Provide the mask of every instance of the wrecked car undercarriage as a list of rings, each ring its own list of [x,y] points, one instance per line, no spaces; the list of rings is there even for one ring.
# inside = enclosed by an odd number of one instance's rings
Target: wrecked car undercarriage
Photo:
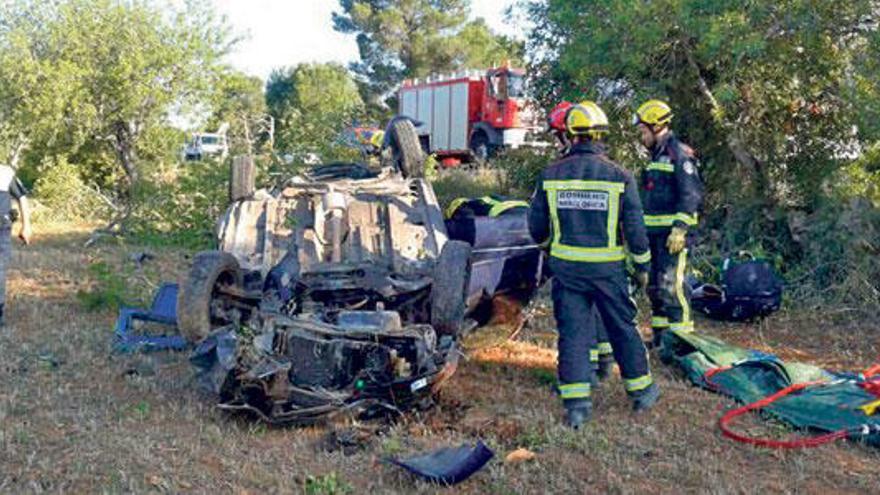
[[[413,170],[415,132],[408,120],[393,122],[392,158],[407,153],[407,167],[392,165],[376,170],[357,164],[324,165],[296,176],[274,190],[250,191],[231,205],[219,225],[219,250],[200,253],[194,258],[189,276],[181,284],[178,302],[178,325],[183,334],[198,345],[191,358],[203,386],[218,396],[221,409],[250,411],[269,423],[309,423],[337,413],[373,416],[429,405],[440,385],[454,373],[458,360],[457,342],[464,322],[470,270],[470,244],[448,240],[440,209],[429,182],[404,170]]]

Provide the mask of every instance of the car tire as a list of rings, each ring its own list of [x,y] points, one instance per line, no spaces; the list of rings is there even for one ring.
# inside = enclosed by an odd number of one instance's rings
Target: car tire
[[[248,156],[244,157],[237,156],[232,161],[230,168],[229,197],[231,202],[233,202],[253,197],[255,189],[255,181],[256,169],[254,163],[253,158]]]
[[[391,131],[391,144],[393,160],[394,164],[405,178],[420,178],[424,177],[424,170],[425,154],[415,127],[411,121],[407,119],[398,119],[391,124],[390,133]]]
[[[431,323],[438,335],[456,335],[461,331],[465,316],[467,295],[471,273],[471,247],[467,242],[451,240],[446,242],[437,260],[433,274],[433,279],[431,293]]]
[[[177,322],[180,333],[190,342],[197,343],[204,339],[215,328],[231,323],[212,314],[212,303],[217,294],[217,289],[220,284],[231,284],[241,287],[243,283],[243,277],[237,260],[231,254],[219,251],[206,251],[197,254],[194,258],[190,271],[186,279],[181,282],[177,302]]]

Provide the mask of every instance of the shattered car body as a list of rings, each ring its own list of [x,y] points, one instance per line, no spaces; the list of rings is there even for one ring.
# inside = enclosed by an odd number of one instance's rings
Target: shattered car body
[[[470,245],[448,240],[440,209],[429,182],[391,165],[375,171],[359,164],[335,164],[314,168],[289,180],[279,189],[257,191],[233,203],[220,222],[219,250],[200,253],[195,258],[188,278],[182,283],[178,301],[178,327],[189,340],[199,344],[191,359],[203,385],[218,395],[221,409],[251,411],[270,423],[308,423],[342,411],[366,416],[428,405],[440,385],[454,373],[458,361],[457,340],[463,324],[470,271]],[[414,129],[406,121],[395,130],[399,154],[414,152],[405,139],[416,139]],[[411,155],[407,164],[410,171],[415,160]]]
[[[403,327],[393,318],[394,312],[377,313],[374,318],[349,312],[340,314],[336,324],[279,316],[264,324],[264,331],[257,335],[242,335],[233,326],[215,331],[199,345],[191,359],[200,372],[201,385],[219,396],[219,406],[224,409],[250,411],[269,423],[290,423],[307,424],[338,413],[370,416],[398,413],[406,408],[430,404],[432,395],[456,369],[458,358],[454,339],[446,337],[438,340],[430,325],[411,325]],[[372,325],[380,320],[388,326]],[[353,321],[360,323],[355,328],[349,324]]]

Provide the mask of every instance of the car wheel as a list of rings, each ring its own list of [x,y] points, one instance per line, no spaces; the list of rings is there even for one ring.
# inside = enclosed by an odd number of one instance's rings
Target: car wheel
[[[195,344],[204,339],[214,328],[232,323],[222,310],[223,305],[220,292],[223,286],[243,287],[242,273],[237,260],[231,254],[219,251],[206,251],[198,254],[194,257],[191,269],[187,277],[180,285],[177,304],[177,313],[178,327],[182,335]]]
[[[419,178],[424,177],[424,169],[425,155],[415,127],[411,121],[407,119],[398,119],[391,124],[391,144],[393,160],[395,165],[404,177],[409,178]]]
[[[456,335],[461,331],[465,316],[467,295],[471,272],[471,247],[467,242],[453,240],[446,242],[436,263],[433,275],[431,294],[431,323],[438,335]]]

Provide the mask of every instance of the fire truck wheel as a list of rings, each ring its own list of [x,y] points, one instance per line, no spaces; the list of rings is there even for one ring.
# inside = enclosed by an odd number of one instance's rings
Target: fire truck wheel
[[[473,134],[470,143],[470,147],[476,161],[480,163],[486,162],[492,155],[493,148],[488,137],[484,131],[478,131]]]
[[[391,124],[391,129],[392,135],[391,144],[393,155],[393,161],[405,178],[419,178],[424,176],[424,164],[425,156],[416,130],[412,122],[407,119],[399,119]]]

